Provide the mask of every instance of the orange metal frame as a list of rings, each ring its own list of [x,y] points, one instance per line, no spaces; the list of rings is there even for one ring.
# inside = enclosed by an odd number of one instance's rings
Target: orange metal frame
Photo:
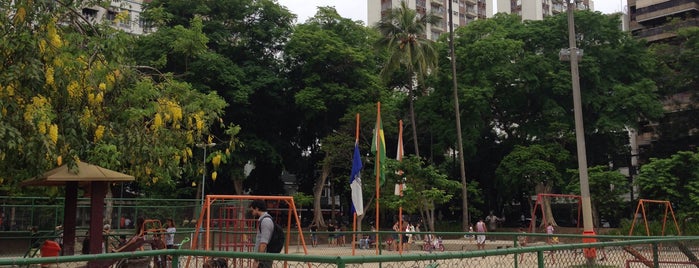
[[[670,213],[678,234],[679,236],[681,233],[670,201],[664,200],[658,200],[640,199],[638,203],[636,211],[634,214],[632,223],[629,232],[630,237],[633,233],[633,232],[639,210],[642,212],[644,222],[647,236],[651,236],[650,235],[649,227],[647,217],[645,203],[665,204],[665,209],[662,222],[662,228],[661,235],[665,235],[666,225],[669,212]]]
[[[557,197],[576,198],[578,201],[578,207],[577,228],[580,228],[581,208],[582,203],[580,195],[560,194],[537,194],[537,199],[533,210],[532,211],[530,219],[530,228],[529,232],[533,233],[536,229],[534,225],[536,224],[536,216],[537,208],[541,209],[542,215],[542,224],[546,225],[547,221],[546,220],[546,214],[543,210],[543,206],[542,202],[544,197]]]
[[[250,201],[254,200],[273,201],[277,201],[276,205],[282,202],[288,205],[288,210],[286,222],[286,234],[285,245],[283,254],[288,254],[291,235],[292,218],[296,224],[301,244],[303,246],[304,254],[308,256],[308,251],[306,245],[300,220],[293,198],[289,196],[262,196],[240,195],[207,195],[197,222],[195,232],[192,239],[191,248],[195,249],[200,247],[199,235],[203,235],[203,242],[204,250],[212,250],[211,240],[212,240],[211,228],[215,227],[220,229],[218,251],[252,251],[254,246],[251,239],[247,239],[247,233],[252,233],[256,232],[257,219],[241,219],[239,215],[244,215],[248,207],[232,206],[234,207],[226,206],[218,208],[219,219],[212,219],[212,207],[217,201],[246,200]],[[279,210],[274,210],[275,216],[280,216]],[[191,257],[189,257],[185,267],[189,267]],[[231,236],[235,242],[229,243]],[[287,267],[286,261],[283,267]],[[274,217],[274,219],[279,219],[279,217]],[[230,232],[232,227],[233,233]]]

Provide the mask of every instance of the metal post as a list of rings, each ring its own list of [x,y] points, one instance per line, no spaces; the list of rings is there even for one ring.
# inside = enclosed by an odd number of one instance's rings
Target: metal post
[[[216,143],[211,143],[205,144],[202,143],[194,145],[198,148],[202,148],[204,151],[202,173],[202,179],[200,187],[201,187],[200,206],[198,209],[199,211],[203,208],[205,192],[205,188],[206,168],[207,148],[208,148],[212,147],[216,145]]]
[[[201,200],[200,203],[200,207],[203,208],[204,199],[205,191],[205,187],[206,167],[206,162],[207,152],[207,148],[205,145],[203,148],[204,152],[202,172],[201,192],[201,197],[200,195]]]

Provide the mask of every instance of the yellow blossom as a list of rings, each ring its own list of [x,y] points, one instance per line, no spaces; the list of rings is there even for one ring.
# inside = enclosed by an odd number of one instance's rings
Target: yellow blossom
[[[47,44],[45,40],[43,40],[43,39],[39,41],[39,50],[40,54],[44,54],[45,53]]]
[[[60,166],[62,165],[62,156],[58,156],[56,160],[57,165]]]
[[[81,96],[80,87],[77,81],[72,81],[68,84],[67,89],[67,91],[70,98],[76,98]]]
[[[54,69],[51,67],[47,67],[45,75],[46,83],[48,85],[54,85]]]
[[[215,181],[217,177],[217,172],[215,171],[213,171],[211,175],[213,181]]]
[[[152,129],[156,130],[160,128],[163,124],[163,120],[159,112],[155,116],[152,127]]]
[[[55,124],[51,124],[49,127],[49,136],[52,142],[55,144],[57,143],[58,135],[58,126]]]
[[[25,19],[26,15],[26,11],[24,7],[19,7],[15,15],[14,21],[15,25],[17,25],[23,23]]]
[[[46,126],[45,124],[40,124],[36,127],[38,127],[38,132],[41,134],[46,134],[47,131]]]
[[[101,140],[104,134],[105,130],[105,126],[101,125],[100,125],[96,128],[94,136],[94,141],[97,142]]]
[[[99,85],[99,89],[102,90],[106,90],[106,84],[104,83],[100,83]]]
[[[221,162],[222,157],[221,156],[220,154],[216,154],[212,159],[211,161],[214,167],[214,168],[218,168]]]

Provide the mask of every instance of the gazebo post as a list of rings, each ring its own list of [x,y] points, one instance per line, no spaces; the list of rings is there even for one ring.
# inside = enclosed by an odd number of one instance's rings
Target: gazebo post
[[[71,256],[69,255],[74,255],[75,246],[75,242],[76,232],[74,227],[76,226],[77,204],[78,182],[76,181],[66,182],[66,191],[64,207],[63,235],[63,248],[64,255]],[[72,228],[64,228],[67,226],[72,226]]]
[[[106,182],[98,181],[93,181],[90,183],[91,191],[91,205],[90,209],[91,213],[90,218],[90,254],[98,254],[102,253],[102,247],[104,240],[102,232],[103,226],[103,220],[104,202],[107,187]]]

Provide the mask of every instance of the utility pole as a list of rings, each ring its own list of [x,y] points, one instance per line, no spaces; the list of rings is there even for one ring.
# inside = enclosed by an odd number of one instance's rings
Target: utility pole
[[[568,25],[569,39],[569,56],[571,72],[572,86],[574,106],[575,132],[577,149],[577,153],[580,187],[582,203],[583,225],[583,236],[595,236],[594,227],[592,219],[591,201],[590,196],[589,186],[588,167],[586,157],[586,149],[583,122],[580,85],[578,67],[578,57],[582,57],[582,51],[579,52],[576,46],[576,38],[574,22],[574,12],[576,0],[567,0],[567,6]],[[585,249],[585,256],[590,264],[595,261],[596,252],[594,248]],[[583,238],[583,242],[596,242],[595,238]]]

